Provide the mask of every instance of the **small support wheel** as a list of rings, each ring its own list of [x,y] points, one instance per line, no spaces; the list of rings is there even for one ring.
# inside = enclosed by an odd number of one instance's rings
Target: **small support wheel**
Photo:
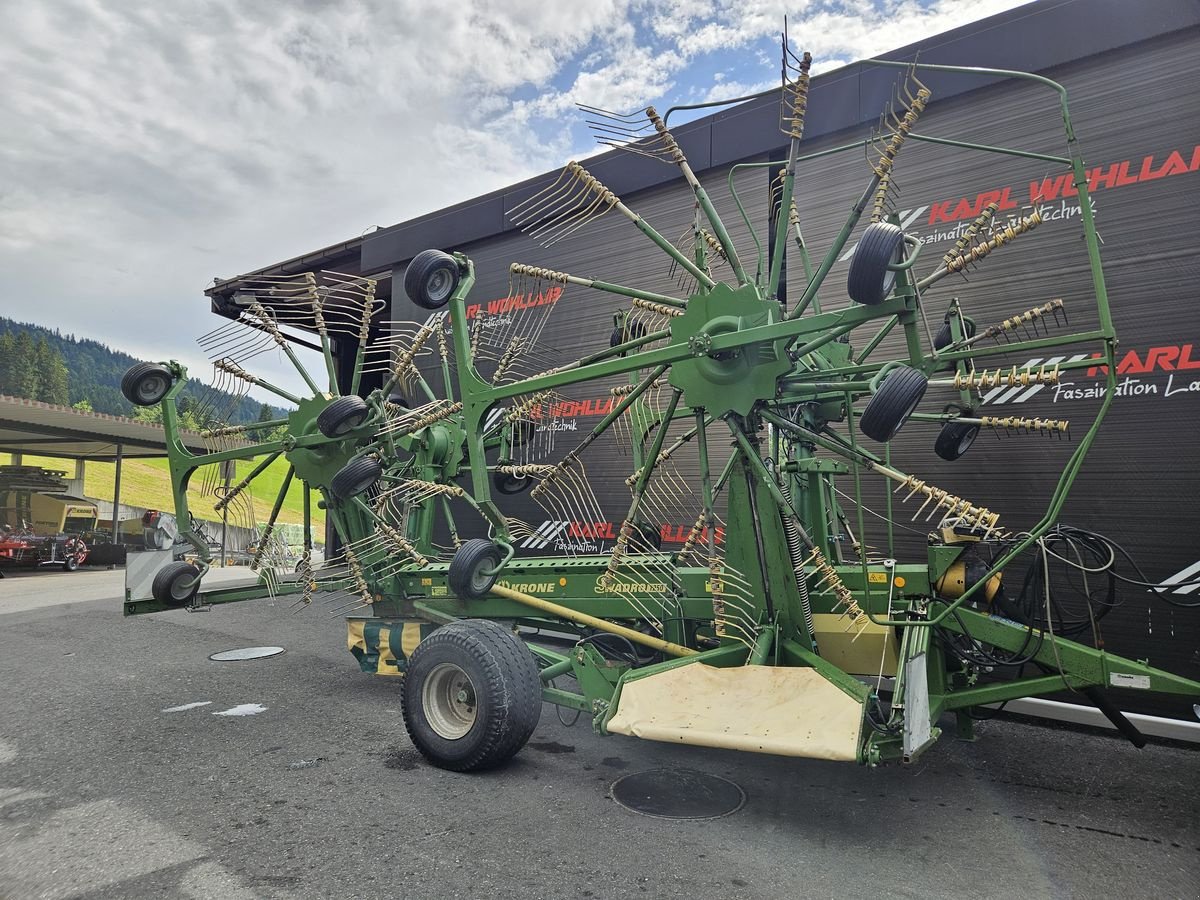
[[[934,337],[933,344],[935,351],[939,351],[949,346],[954,341],[950,325],[947,320],[942,325]],[[976,327],[972,320],[964,318],[963,322],[965,339],[973,338],[976,332]],[[956,361],[948,360],[940,367],[939,371],[950,371],[956,369]]]
[[[317,429],[325,436],[331,438],[341,438],[361,425],[369,415],[371,409],[361,397],[354,395],[347,395],[335,399],[321,411],[317,418]]]
[[[951,461],[956,460],[964,454],[975,441],[980,431],[981,426],[977,424],[949,421],[944,423],[934,445],[935,454],[944,460]]]
[[[131,367],[122,378],[121,391],[124,397],[136,406],[154,406],[161,402],[170,389],[175,375],[165,366],[155,363],[138,363]]]
[[[413,302],[425,309],[438,309],[445,305],[453,294],[459,283],[461,272],[458,261],[452,256],[436,249],[430,249],[417,254],[409,264],[405,272],[404,283],[406,293]]]
[[[663,543],[661,529],[655,528],[647,524],[638,524],[634,526],[634,532],[639,538],[642,544],[651,548],[656,552],[661,552]]]
[[[854,253],[848,273],[847,290],[852,300],[864,305],[877,305],[886,300],[894,285],[896,273],[888,267],[897,264],[903,259],[904,233],[897,225],[879,221],[868,226]]]
[[[921,372],[906,366],[899,366],[886,375],[875,394],[870,399],[859,420],[859,427],[863,434],[879,442],[887,442],[893,438],[916,408],[923,397],[927,387],[927,379]]]
[[[615,327],[610,335],[610,347],[616,347],[621,344],[642,338],[647,333],[644,325],[640,322],[633,322],[632,324],[627,321],[624,325]],[[620,356],[624,356],[626,354],[621,352]]]
[[[498,493],[506,495],[516,495],[522,493],[534,483],[530,477],[516,475],[504,472],[496,471],[493,475],[493,485]]]
[[[949,346],[953,341],[953,337],[949,321],[945,321],[936,334],[933,341],[933,346],[935,350],[941,350]],[[975,336],[976,330],[974,322],[969,319],[963,319],[965,339],[969,339]]]
[[[330,484],[330,490],[337,499],[345,501],[363,493],[376,483],[382,474],[382,466],[379,460],[371,456],[363,456],[352,459],[332,477]]]
[[[200,582],[200,573],[198,567],[185,562],[172,562],[162,568],[154,577],[151,587],[151,593],[154,599],[171,608],[182,607],[190,602],[199,590]]]
[[[542,686],[532,653],[514,633],[496,622],[485,620],[464,620],[443,626],[419,643],[409,659],[403,686],[403,717],[408,735],[421,754],[436,767],[461,772],[486,770],[507,762],[524,746],[539,722],[542,704]]]
[[[447,576],[451,592],[462,600],[478,600],[486,597],[498,578],[498,573],[493,572],[503,559],[503,554],[499,546],[487,539],[476,538],[466,541],[456,552],[449,566]]]
[[[521,418],[511,423],[510,429],[510,443],[512,447],[522,446],[530,443],[536,437],[537,431],[537,427],[535,423],[528,419]]]

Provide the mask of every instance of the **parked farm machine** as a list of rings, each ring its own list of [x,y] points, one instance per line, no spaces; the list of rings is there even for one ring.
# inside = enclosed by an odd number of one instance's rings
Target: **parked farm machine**
[[[97,522],[97,506],[86,499],[68,495],[64,471],[48,470],[35,466],[9,465],[0,467],[0,579],[6,568],[55,566],[69,572],[77,570],[88,558],[90,551],[84,536],[94,531]]]
[[[898,107],[885,118],[883,133],[840,149],[869,154],[870,174],[836,237],[815,265],[809,260],[793,186],[808,158],[801,149],[811,59],[786,50],[782,123],[788,143],[786,162],[742,164],[773,167],[773,238],[743,257],[663,118],[651,108],[633,117],[586,109],[602,140],[675,165],[694,196],[695,220],[686,240],[672,243],[578,163],[512,212],[515,222],[548,246],[604,215],[624,218],[665,254],[679,279],[678,296],[519,263],[510,266],[513,298],[578,287],[613,294],[624,304],[591,353],[551,367],[537,341],[551,306],[486,330],[466,316],[475,267],[462,253],[422,252],[408,265],[403,289],[431,317],[370,339],[382,305],[370,278],[322,272],[245,279],[233,294],[238,320],[203,339],[221,379],[273,392],[295,408],[285,420],[238,426],[209,424],[210,453],[191,454],[178,439],[177,400],[187,375],[179,363],[139,364],[128,372],[122,389],[135,404],[162,404],[178,520],[187,523],[190,479],[229,460],[262,460],[235,485],[205,476],[220,509],[239,502],[271,461],[286,458],[287,472],[253,562],[263,573],[253,586],[201,591],[210,549],[185,529],[199,562],[170,562],[154,578],[154,599],[126,601],[126,614],[278,595],[366,610],[348,618],[351,648],[365,671],[403,676],[403,716],[414,745],[434,764],[456,770],[482,769],[510,759],[532,734],[544,701],[588,715],[597,731],[672,742],[873,764],[915,758],[939,736],[942,716],[953,712],[962,737],[988,705],[1066,690],[1082,693],[1135,741],[1141,737],[1104,694],[1112,686],[1200,697],[1200,683],[1068,639],[1095,629],[1114,599],[1090,592],[1082,618],[1067,614],[1050,566],[1112,572],[1116,552],[1104,537],[1057,524],[1059,513],[1113,398],[1115,340],[1085,176],[1061,85],[1023,73],[872,61],[901,70]],[[945,257],[931,263],[889,210],[897,155],[913,140],[1069,168],[1078,193],[1093,299],[1073,331],[1061,299],[1039,298],[992,325],[973,321],[964,302],[929,303],[935,284],[975,266],[1042,222],[1036,206],[1007,220],[988,204]],[[962,457],[983,428],[1066,434],[1065,421],[988,417],[979,395],[994,388],[1053,384],[1070,369],[1098,365],[1094,357],[1029,368],[988,367],[994,357],[1082,347],[1107,364],[1106,393],[1095,420],[1078,436],[1040,521],[1011,532],[1000,514],[893,465],[887,444],[901,428],[936,427],[935,453],[945,461]],[[938,70],[1027,79],[1048,89],[1061,106],[1068,156],[922,136],[915,128],[931,94],[918,77]],[[628,508],[609,548],[549,557],[517,555],[536,529],[501,508],[507,496],[524,491],[555,521],[597,522],[599,494],[627,489]],[[278,572],[270,537],[292,481],[316,492],[343,545],[339,565],[314,572],[307,544],[294,578]],[[929,528],[926,558],[908,562],[874,551],[862,540],[865,510],[894,524],[902,507],[869,510],[864,494],[869,478],[884,479]],[[540,427],[565,389],[607,384],[612,408],[579,441]],[[309,393],[298,395],[251,374],[240,362],[275,346],[294,364]],[[631,467],[623,485],[593,483],[589,455],[614,440],[626,446]],[[317,378],[300,363],[280,326],[318,334],[327,371]],[[680,509],[692,524],[679,550],[661,550],[654,533]],[[779,303],[785,256],[806,275],[801,296]],[[843,300],[827,276],[858,234]],[[352,379],[338,383],[335,345],[355,354]],[[1001,580],[1023,553],[1029,575],[1020,589]]]

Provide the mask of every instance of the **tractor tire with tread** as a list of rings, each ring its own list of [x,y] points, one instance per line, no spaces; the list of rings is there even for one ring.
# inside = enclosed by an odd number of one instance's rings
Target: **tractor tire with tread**
[[[933,347],[935,351],[940,351],[949,346],[954,341],[950,325],[946,320],[933,338]],[[969,319],[964,319],[964,334],[966,339],[974,337],[976,330],[974,323]],[[951,371],[957,368],[957,361],[949,360],[939,367],[939,371]]]
[[[200,584],[199,578],[200,572],[197,567],[189,563],[177,561],[164,566],[154,577],[151,587],[151,593],[154,599],[167,606],[175,608],[189,604],[198,591]]]
[[[317,428],[325,436],[331,438],[340,438],[361,425],[370,414],[370,408],[362,398],[356,395],[348,395],[336,398],[317,415]]]
[[[903,254],[904,233],[898,226],[885,222],[878,222],[868,226],[854,253],[847,277],[847,291],[852,300],[863,305],[877,305],[886,300],[894,285],[896,273],[889,270],[889,266],[900,262]]]
[[[379,460],[371,456],[362,456],[352,459],[335,474],[330,482],[330,490],[338,500],[346,501],[366,491],[377,482],[382,474],[382,466]]]
[[[430,249],[421,252],[414,257],[406,270],[404,280],[405,291],[409,298],[420,307],[431,310],[441,308],[447,303],[459,284],[461,273],[458,261],[452,256],[439,250]]]
[[[981,426],[976,424],[949,421],[944,423],[935,442],[934,449],[937,456],[946,461],[954,461],[961,457],[970,447],[978,436]]]
[[[905,366],[901,366],[892,370],[883,380],[875,394],[870,399],[859,420],[859,428],[862,433],[878,442],[889,442],[904,424],[924,396],[927,386],[927,379],[921,371]]]
[[[157,405],[169,391],[174,380],[174,372],[161,364],[144,362],[135,364],[122,376],[121,387],[122,396],[135,405],[147,407]]]
[[[953,342],[953,337],[950,324],[947,320],[942,325],[934,337],[933,346],[935,350],[941,350],[947,347]],[[976,330],[974,323],[968,319],[964,319],[964,333],[966,340],[975,336]]]
[[[520,476],[498,471],[493,474],[493,485],[498,493],[508,496],[520,494],[532,486],[533,480],[527,476]]]
[[[491,620],[464,620],[445,625],[420,642],[409,659],[403,685],[403,720],[413,744],[431,764],[454,772],[484,771],[507,762],[525,745],[539,722],[542,704],[542,687],[535,659],[522,641],[510,630]]]
[[[448,568],[447,579],[451,593],[463,600],[478,600],[486,597],[498,578],[497,574],[486,575],[485,572],[498,566],[503,556],[501,549],[491,540],[476,538],[466,541],[455,553]]]

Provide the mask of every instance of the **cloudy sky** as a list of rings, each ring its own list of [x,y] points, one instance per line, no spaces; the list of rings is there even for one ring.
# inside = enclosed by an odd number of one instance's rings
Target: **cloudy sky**
[[[575,100],[620,111],[741,95],[778,83],[778,34],[786,12],[796,45],[815,54],[814,72],[833,68],[1021,4],[1024,0],[581,0],[463,0],[299,0],[265,3],[252,0],[42,0],[4,3],[0,51],[0,313],[94,338],[144,358],[201,359],[193,339],[214,325],[201,290],[216,276],[228,277],[437,209],[550,169],[593,148],[574,110]]]

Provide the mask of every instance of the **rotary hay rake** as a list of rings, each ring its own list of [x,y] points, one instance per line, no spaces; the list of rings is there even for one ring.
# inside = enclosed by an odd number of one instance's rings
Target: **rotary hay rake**
[[[1065,690],[1083,693],[1135,742],[1141,737],[1103,693],[1114,685],[1200,697],[1200,683],[1067,639],[1091,631],[1115,600],[1088,592],[1081,613],[1052,590],[1052,564],[1116,577],[1110,541],[1055,521],[1114,395],[1114,339],[1085,176],[1061,86],[1023,73],[871,61],[901,69],[901,83],[876,135],[840,150],[867,148],[868,181],[818,265],[810,261],[795,199],[811,58],[790,52],[785,34],[782,127],[790,149],[773,182],[775,253],[743,257],[669,129],[653,107],[631,116],[583,108],[600,141],[678,166],[694,200],[694,222],[680,241],[669,241],[577,162],[570,163],[554,183],[513,210],[514,221],[546,246],[570,238],[604,215],[622,216],[667,255],[679,297],[519,263],[510,266],[509,315],[488,323],[465,312],[476,273],[469,257],[429,250],[412,259],[403,282],[410,299],[433,314],[424,324],[381,323],[372,280],[323,272],[245,282],[234,296],[240,319],[204,339],[222,382],[271,390],[296,408],[284,421],[244,426],[211,425],[212,452],[190,455],[178,441],[176,399],[187,375],[178,363],[141,364],[126,375],[125,394],[139,404],[162,403],[179,522],[189,522],[187,486],[194,473],[232,459],[265,458],[245,479],[218,492],[217,508],[238,503],[269,462],[283,456],[289,466],[253,564],[263,570],[255,586],[201,592],[209,550],[192,535],[199,563],[171,563],[157,575],[153,600],[127,600],[126,614],[280,594],[369,613],[348,617],[350,648],[365,671],[403,676],[404,721],[417,748],[438,766],[464,771],[496,766],[516,753],[532,733],[544,701],[589,715],[596,730],[664,741],[866,763],[914,759],[938,737],[940,717],[951,712],[963,737],[986,705]],[[1093,329],[1069,331],[1064,302],[1054,298],[980,328],[955,299],[932,329],[926,292],[942,279],[970,269],[1041,223],[1037,208],[1003,222],[990,204],[926,276],[916,274],[922,243],[902,230],[891,212],[897,157],[906,141],[931,141],[913,130],[932,95],[917,76],[929,69],[1029,79],[1057,92],[1069,157],[935,139],[939,144],[1069,166],[1077,187],[1094,298]],[[934,450],[945,461],[962,457],[983,428],[1068,436],[1065,421],[980,415],[980,393],[1000,387],[1054,384],[1067,369],[1098,365],[1095,357],[1031,369],[987,367],[990,357],[1070,345],[1090,347],[1107,363],[1107,393],[1095,420],[1078,439],[1040,521],[1011,533],[997,513],[892,465],[887,444],[910,419],[940,426]],[[522,491],[555,522],[603,521],[590,467],[596,448],[615,440],[629,455],[628,508],[618,529],[562,556],[518,556],[551,543],[542,530],[502,511],[499,500]],[[308,540],[295,577],[280,575],[270,537],[292,479],[317,492],[344,546],[336,565],[314,572]],[[612,330],[589,355],[565,362],[538,343],[548,318],[569,288],[590,288],[621,299]],[[863,510],[895,523],[889,494],[886,517],[866,507],[863,478],[871,473],[887,481],[929,531],[927,559],[901,563],[866,546]],[[607,384],[612,407],[582,439],[553,427],[561,389]],[[294,363],[312,395],[298,397],[247,372],[242,361],[276,346]],[[294,355],[279,326],[298,326],[319,335],[328,377],[318,384]],[[846,281],[850,304],[825,310],[817,293],[835,290],[826,277],[865,217]],[[776,300],[787,254],[803,268],[806,287],[789,309]],[[654,522],[693,522],[677,552],[660,550]],[[1020,594],[1004,590],[1002,572],[1028,550],[1033,559]],[[338,385],[333,341],[356,354],[351,381]],[[949,397],[940,414],[916,412],[929,390]],[[283,438],[255,441],[255,429],[281,427]],[[483,537],[460,538],[465,521]]]

